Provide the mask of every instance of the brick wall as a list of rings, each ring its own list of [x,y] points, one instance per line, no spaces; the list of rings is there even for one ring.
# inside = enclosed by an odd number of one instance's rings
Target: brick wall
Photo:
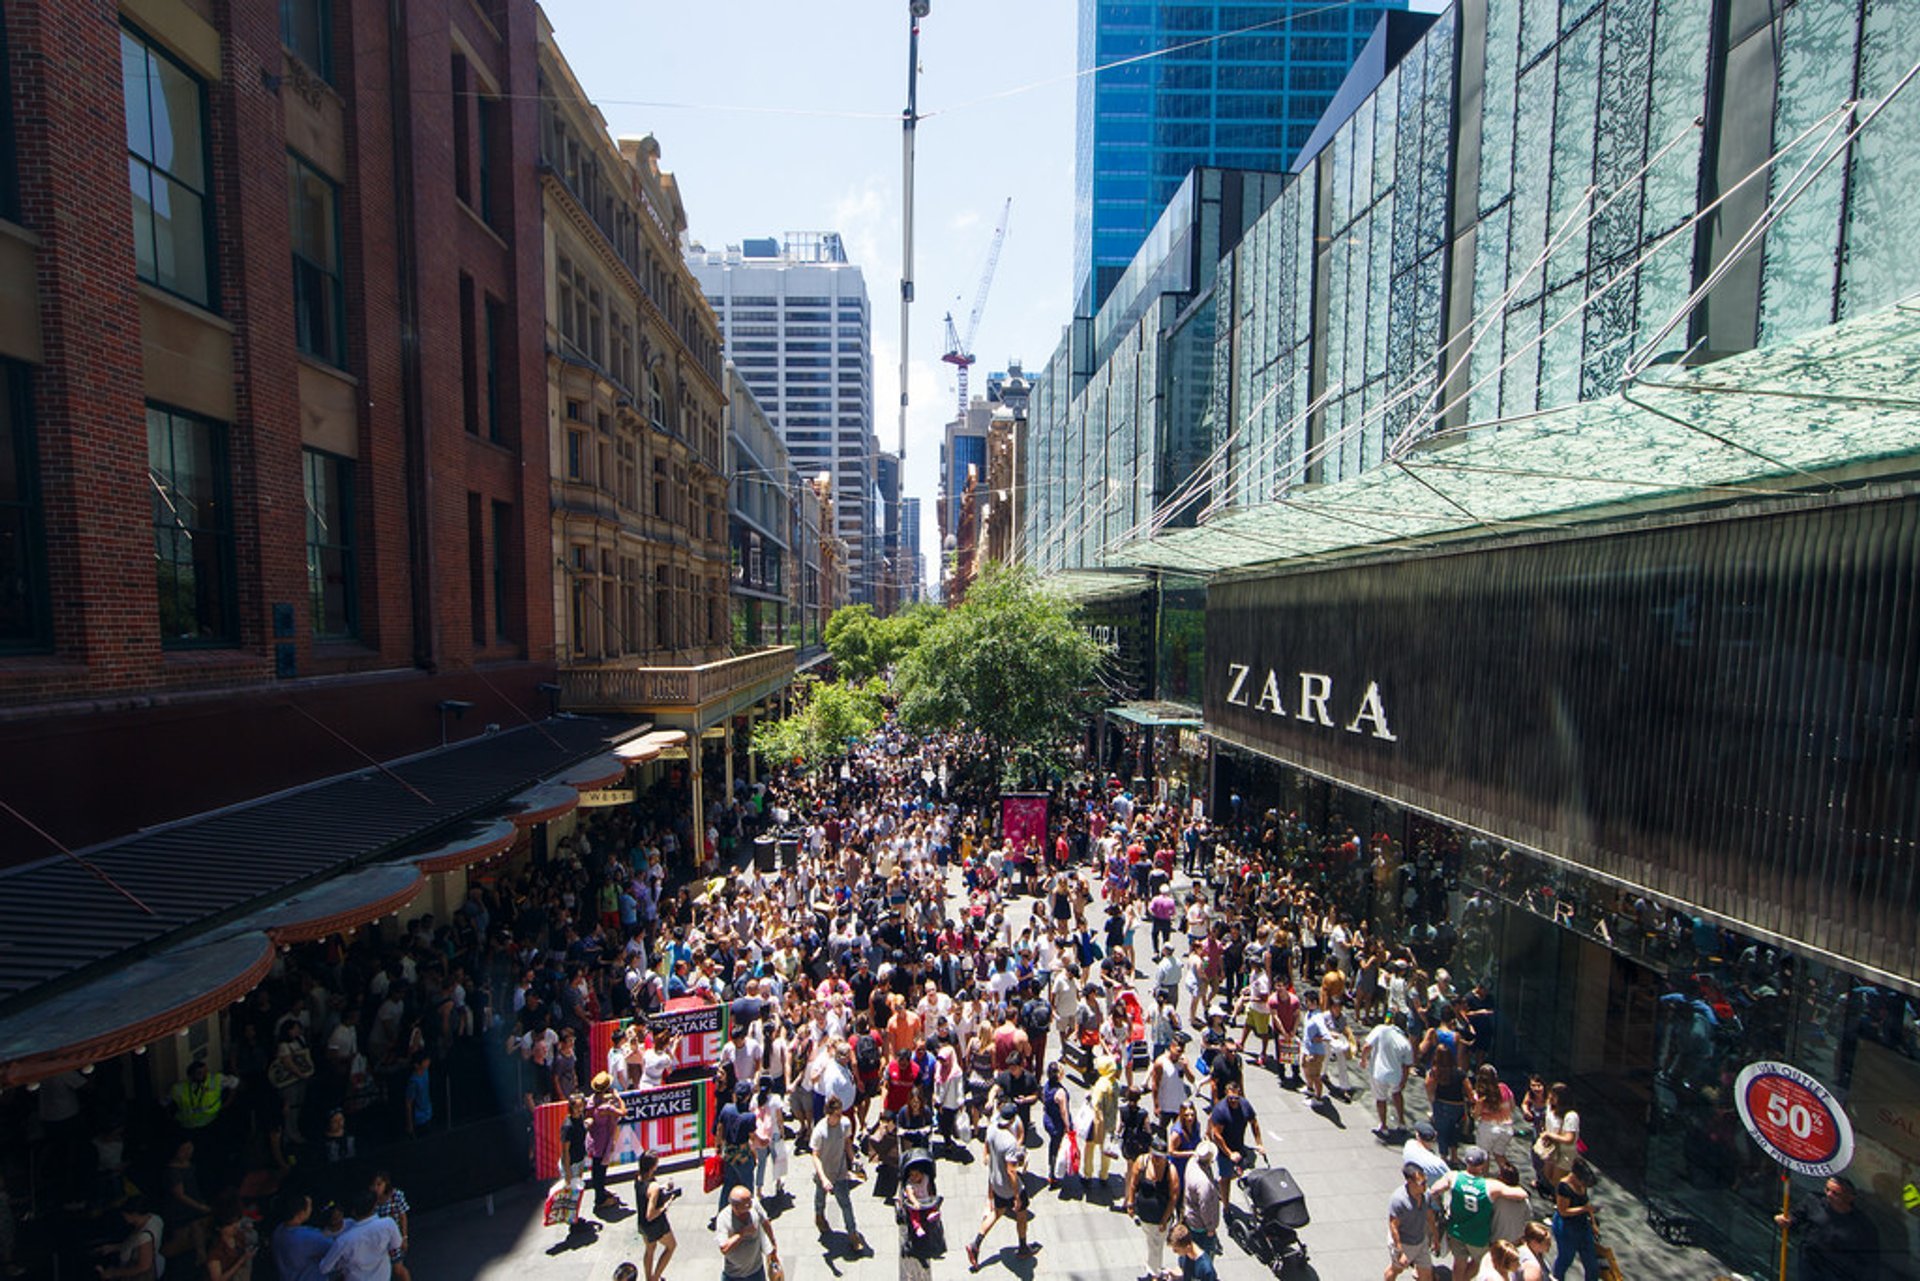
[[[48,652],[0,656],[0,767],[17,785],[32,781],[38,818],[64,839],[98,839],[139,824],[245,798],[247,786],[284,786],[361,762],[326,734],[255,733],[308,722],[288,709],[305,706],[365,752],[391,756],[438,743],[437,699],[458,696],[485,705],[469,717],[514,724],[544,708],[532,685],[549,677],[553,655],[542,330],[543,272],[536,166],[535,7],[531,0],[502,0],[482,10],[466,0],[411,0],[401,8],[404,87],[396,104],[387,0],[335,0],[332,90],[289,82],[275,5],[215,4],[220,64],[208,87],[219,319],[232,327],[233,421],[227,425],[239,632],[234,646],[187,651],[162,649],[155,579],[140,303],[128,202],[119,12],[113,3],[6,4],[21,224],[36,237],[43,362],[31,372],[53,639]],[[300,353],[296,347],[286,169],[286,95],[335,92],[345,140],[340,210],[348,347],[357,421],[355,528],[359,637],[315,643],[308,614]],[[453,31],[503,94],[505,127],[495,162],[497,230],[487,227],[453,195]],[[503,401],[509,446],[467,433],[463,409],[458,278],[462,270],[505,308]],[[493,592],[492,503],[512,503],[516,538],[508,567],[507,630],[476,645],[470,630],[468,494],[479,493],[487,520],[485,591]],[[126,769],[132,742],[144,777],[104,812],[64,813],[98,791],[101,760]],[[411,156],[412,241],[393,198],[398,151]],[[419,435],[409,437],[409,342],[417,343]],[[0,826],[0,864],[43,853]],[[296,678],[276,679],[276,644],[293,644]],[[401,292],[417,287],[418,332],[406,332]],[[274,605],[293,606],[293,636],[274,636]],[[427,635],[416,635],[416,586],[424,590]],[[258,760],[272,742],[287,744],[287,760]],[[167,742],[194,745],[193,760],[166,751]]]

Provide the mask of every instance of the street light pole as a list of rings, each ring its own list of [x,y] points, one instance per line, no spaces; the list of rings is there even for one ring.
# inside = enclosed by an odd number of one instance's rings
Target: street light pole
[[[903,260],[900,307],[899,418],[899,460],[904,466],[909,390],[909,335],[910,309],[914,294],[913,275],[913,245],[915,134],[917,122],[917,74],[920,21],[930,13],[931,0],[908,0],[910,27],[907,103],[903,116]]]

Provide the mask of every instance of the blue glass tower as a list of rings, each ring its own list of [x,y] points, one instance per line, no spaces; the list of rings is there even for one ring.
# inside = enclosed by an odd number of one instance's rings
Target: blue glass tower
[[[1368,0],[1332,7],[1323,0],[1079,0],[1075,273],[1076,315],[1089,316],[1098,308],[1191,168],[1206,166],[1285,172],[1306,141],[1383,12],[1406,9],[1408,0]]]

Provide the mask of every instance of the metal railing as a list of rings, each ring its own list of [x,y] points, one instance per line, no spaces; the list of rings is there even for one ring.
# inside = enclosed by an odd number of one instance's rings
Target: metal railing
[[[670,707],[700,707],[749,688],[774,686],[794,673],[797,652],[793,646],[779,646],[724,660],[690,666],[651,666],[632,661],[565,668],[559,674],[561,707],[571,711],[644,711]]]

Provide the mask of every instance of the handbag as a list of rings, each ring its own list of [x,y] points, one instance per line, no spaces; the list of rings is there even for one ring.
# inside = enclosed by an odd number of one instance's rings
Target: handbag
[[[1542,1163],[1550,1162],[1554,1157],[1558,1146],[1543,1133],[1535,1138],[1531,1146],[1532,1155]]]
[[[546,1199],[543,1216],[545,1226],[572,1225],[577,1222],[579,1215],[580,1192],[569,1180],[563,1179],[553,1187]]]
[[[711,1194],[719,1189],[724,1178],[724,1166],[719,1152],[707,1154],[703,1162],[703,1190]]]

